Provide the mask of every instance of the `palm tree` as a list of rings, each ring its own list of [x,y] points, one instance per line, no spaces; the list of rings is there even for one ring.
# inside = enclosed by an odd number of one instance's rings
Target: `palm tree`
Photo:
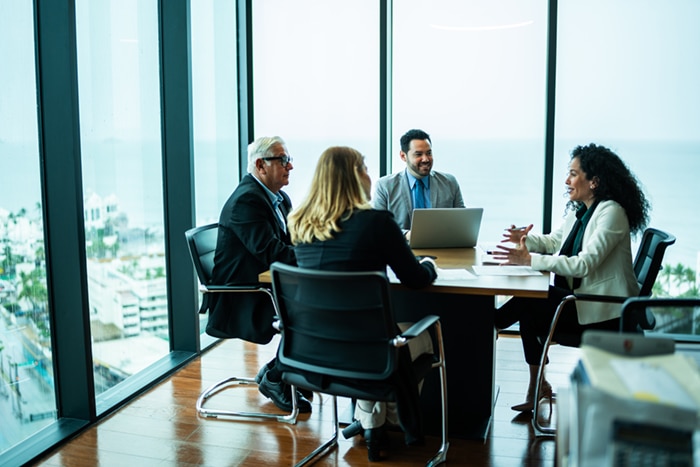
[[[662,296],[666,296],[670,295],[670,289],[673,269],[670,265],[666,264],[662,268],[659,276],[655,285],[659,285],[658,289],[660,289],[660,293],[654,295]]]
[[[43,219],[42,203],[39,201],[35,203],[36,219],[37,223],[41,223]]]
[[[43,243],[39,245],[35,251],[35,265],[38,269],[43,263],[45,259],[45,251]]]
[[[7,242],[3,247],[3,258],[0,264],[0,274],[6,275],[10,275],[14,273],[15,266],[17,262],[9,242]]]
[[[678,288],[680,288],[683,283],[683,281],[685,274],[685,267],[682,263],[678,263],[673,269],[672,273],[675,283]]]
[[[690,284],[691,287],[695,285],[696,281],[696,271],[690,267],[686,267],[685,271],[684,272],[684,282],[688,284]]]
[[[681,294],[680,297],[682,297],[695,298],[700,296],[700,290],[695,284]]]
[[[662,297],[669,296],[670,294],[672,272],[672,268],[669,264],[664,264],[661,268],[656,280],[652,288],[652,295],[656,297]]]
[[[48,298],[48,294],[44,279],[44,273],[43,269],[34,269],[28,273],[20,272],[21,286],[21,290],[18,296],[18,301],[24,298],[32,304],[31,315],[34,321],[37,322],[37,313],[42,313],[46,310],[46,306]]]

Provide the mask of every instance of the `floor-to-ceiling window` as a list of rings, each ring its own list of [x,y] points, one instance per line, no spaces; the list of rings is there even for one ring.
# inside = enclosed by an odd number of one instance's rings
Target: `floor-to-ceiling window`
[[[196,224],[201,225],[217,221],[221,208],[239,180],[238,157],[238,145],[236,35],[231,26],[236,24],[235,2],[223,0],[204,0],[191,3],[192,71],[195,181]]]
[[[288,149],[294,160],[289,185],[284,189],[291,197],[294,205],[298,205],[307,192],[316,163],[323,150],[332,145],[341,145],[354,147],[365,155],[369,171],[374,180],[378,176],[379,158],[379,5],[374,0],[302,0],[291,2],[283,0],[253,2],[254,90],[255,137],[278,135],[285,139]]]
[[[100,394],[169,353],[163,224],[163,190],[161,157],[157,1],[118,0],[99,2],[80,0],[76,4],[76,17],[82,162],[83,170],[84,213],[93,358],[96,394]]]
[[[480,238],[482,242],[499,242],[503,228],[511,224],[541,223],[542,217],[547,31],[547,2],[534,0],[472,1],[451,0],[436,2],[402,0],[393,2],[392,121],[392,172],[400,171],[406,166],[399,158],[399,137],[411,128],[420,128],[431,135],[434,158],[434,169],[454,174],[458,179],[466,205],[485,208]]]
[[[31,1],[0,0],[0,71],[0,176],[0,421],[0,453],[34,434],[56,418],[56,402],[54,388],[47,288],[38,137],[33,24],[33,6]]]
[[[668,231],[677,237],[676,243],[667,250],[663,269],[657,284],[664,293],[697,295],[696,276],[700,254],[695,238],[700,222],[695,214],[700,198],[696,181],[700,170],[700,62],[697,58],[700,36],[697,21],[700,16],[700,3],[688,0],[671,0],[662,4],[650,1],[606,0],[560,2],[558,24],[554,190],[553,227],[560,223],[566,201],[563,184],[570,153],[574,146],[593,142],[611,148],[625,161],[642,183],[652,206],[650,226]]]
[[[237,184],[239,176],[237,97],[236,36],[231,26],[236,24],[235,2],[223,0],[204,0],[191,3],[192,83],[196,224],[200,226],[218,221],[220,209]],[[204,332],[207,315],[201,315],[200,331]]]

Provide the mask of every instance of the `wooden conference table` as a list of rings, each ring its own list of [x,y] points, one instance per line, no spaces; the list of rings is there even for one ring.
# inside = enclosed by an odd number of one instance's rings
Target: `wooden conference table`
[[[477,248],[415,249],[413,254],[434,256],[439,269],[454,270],[465,269],[470,272],[440,275],[433,285],[419,290],[411,290],[396,283],[392,290],[392,304],[398,321],[417,321],[426,314],[440,315],[442,325],[447,369],[449,436],[471,439],[486,439],[497,394],[495,383],[495,346],[494,309],[497,296],[543,298],[547,296],[549,281],[549,274],[523,276],[501,275],[474,275],[472,266],[480,266],[483,250]],[[431,373],[423,385],[421,396],[427,434],[440,434],[440,413],[439,378],[436,371]],[[268,271],[260,275],[261,282],[270,284],[271,279]]]

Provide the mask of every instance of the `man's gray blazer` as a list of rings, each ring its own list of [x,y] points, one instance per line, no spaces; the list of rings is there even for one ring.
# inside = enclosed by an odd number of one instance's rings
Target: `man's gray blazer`
[[[406,170],[382,177],[377,181],[373,198],[371,203],[375,209],[387,210],[393,213],[396,221],[404,231],[410,230],[413,207],[413,202]],[[432,170],[429,176],[430,202],[432,208],[458,208],[465,207],[460,188],[456,179],[453,175]]]

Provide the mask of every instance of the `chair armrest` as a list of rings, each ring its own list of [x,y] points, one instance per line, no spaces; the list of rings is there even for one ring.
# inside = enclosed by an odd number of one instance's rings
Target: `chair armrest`
[[[200,314],[205,313],[209,307],[209,294],[228,293],[264,293],[268,295],[272,301],[273,306],[275,310],[275,316],[279,315],[276,302],[272,291],[268,288],[260,284],[234,285],[205,285],[200,283],[199,290],[203,295],[203,301],[198,312]]]
[[[214,293],[237,292],[260,292],[269,293],[269,289],[259,284],[252,284],[248,285],[202,285],[201,288],[203,292]]]
[[[630,322],[624,323],[621,322],[621,331],[630,332],[637,332],[638,328],[642,330],[653,330],[656,324],[655,318],[652,312],[648,310],[635,311]],[[604,295],[582,294],[574,294],[573,296],[575,300],[604,302],[609,303],[625,303],[630,297],[608,296]]]
[[[416,323],[415,323],[400,335],[406,338],[414,338],[423,333],[432,326],[439,320],[439,316],[433,315],[426,316]]]
[[[412,339],[417,337],[423,333],[436,323],[439,321],[439,316],[433,315],[428,315],[412,325],[406,330],[396,337],[391,342],[393,346],[400,347],[407,344]]]
[[[589,301],[594,301],[610,303],[622,303],[628,299],[629,297],[612,296],[606,295],[582,294],[573,294],[576,300]]]

